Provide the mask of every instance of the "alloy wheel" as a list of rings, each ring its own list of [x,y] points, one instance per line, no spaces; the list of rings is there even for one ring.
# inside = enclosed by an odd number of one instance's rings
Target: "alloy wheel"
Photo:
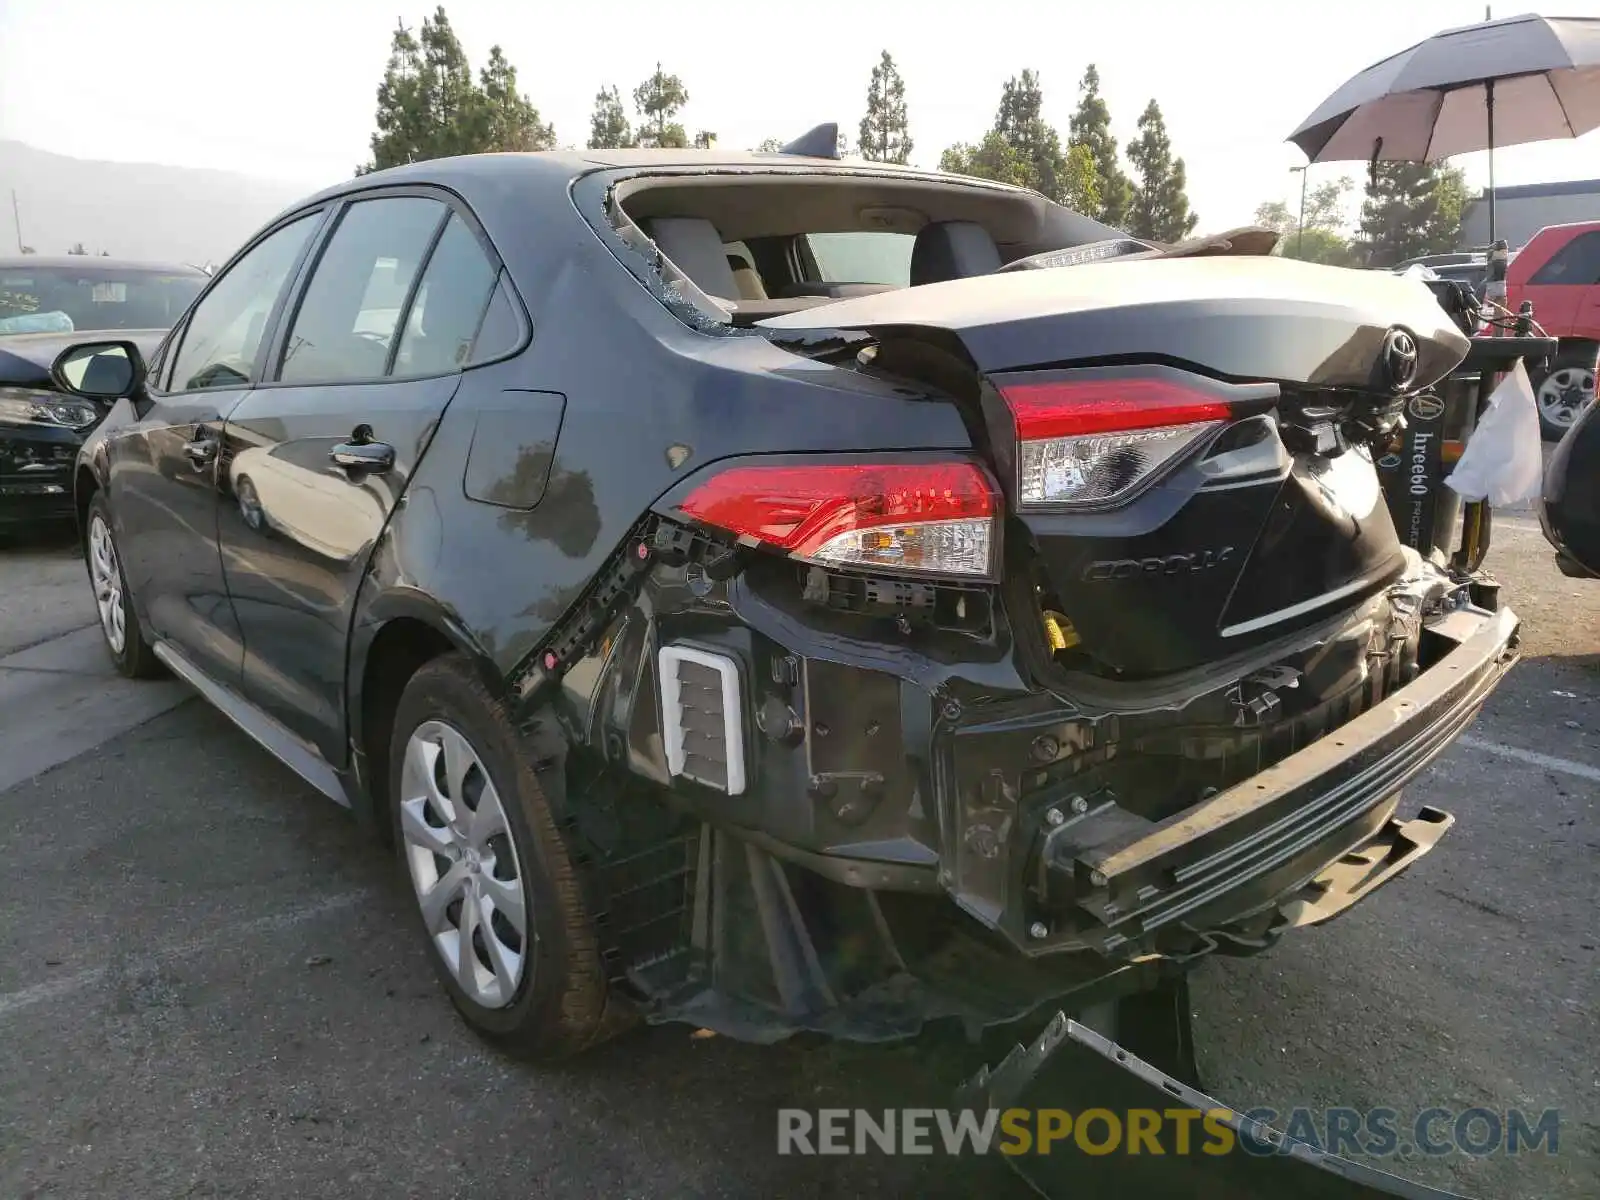
[[[401,780],[400,825],[406,859],[430,939],[466,996],[487,1009],[510,1005],[529,966],[529,922],[521,868],[503,804],[483,762],[463,733],[436,719],[421,724],[407,741]]]
[[[1595,396],[1596,384],[1595,370],[1579,367],[1569,367],[1554,371],[1541,383],[1537,395],[1538,408],[1549,424],[1564,429],[1570,427]]]
[[[121,572],[114,541],[108,523],[96,512],[91,518],[88,533],[89,569],[97,607],[104,635],[113,653],[120,656],[126,648],[126,616]]]

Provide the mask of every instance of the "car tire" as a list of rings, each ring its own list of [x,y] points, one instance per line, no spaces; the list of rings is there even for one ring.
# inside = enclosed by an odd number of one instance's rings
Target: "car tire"
[[[608,1038],[633,1022],[632,1009],[623,998],[609,994],[597,931],[585,905],[572,854],[531,765],[537,756],[464,657],[452,653],[425,664],[408,682],[398,704],[388,758],[389,807],[401,869],[418,902],[417,915],[433,965],[458,1012],[477,1033],[518,1057],[538,1060],[567,1057]],[[462,957],[462,928],[468,929],[469,955]]]
[[[166,673],[142,630],[116,542],[109,505],[103,492],[95,492],[84,515],[83,554],[94,596],[104,642],[116,670],[123,676],[133,679],[159,678]]]
[[[1534,373],[1530,380],[1534,390],[1542,435],[1546,441],[1559,441],[1588,405],[1595,400],[1597,347],[1591,342],[1578,345],[1564,344],[1546,367]]]

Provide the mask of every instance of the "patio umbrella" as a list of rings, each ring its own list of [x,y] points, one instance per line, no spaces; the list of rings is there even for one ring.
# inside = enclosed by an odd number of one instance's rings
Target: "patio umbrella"
[[[1364,69],[1332,94],[1288,139],[1306,152],[1310,162],[1351,161],[1435,161],[1466,152],[1489,151],[1490,244],[1494,243],[1494,148],[1581,135],[1600,126],[1600,17],[1546,17],[1528,14],[1445,31]]]

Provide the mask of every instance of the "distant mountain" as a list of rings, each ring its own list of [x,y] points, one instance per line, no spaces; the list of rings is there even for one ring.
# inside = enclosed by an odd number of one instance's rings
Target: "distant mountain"
[[[221,263],[260,225],[315,186],[264,180],[228,172],[151,164],[83,160],[46,152],[20,142],[0,139],[0,255],[17,252],[11,193],[15,188],[23,242],[42,254],[63,254],[80,241],[92,255],[106,250],[116,257]]]

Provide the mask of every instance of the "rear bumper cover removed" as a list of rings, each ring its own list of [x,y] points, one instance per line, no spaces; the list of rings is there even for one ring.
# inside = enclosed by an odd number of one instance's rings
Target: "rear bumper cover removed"
[[[1177,1078],[1103,1035],[1058,1013],[1029,1046],[1018,1046],[997,1066],[981,1070],[955,1097],[957,1110],[986,1111],[1061,1109],[1073,1118],[1094,1108],[1127,1124],[1131,1113],[1163,1114],[1169,1119],[1156,1128],[1161,1153],[1131,1152],[1120,1146],[1112,1153],[1083,1153],[1070,1135],[1053,1143],[1046,1154],[1032,1148],[1005,1161],[1041,1195],[1049,1198],[1111,1194],[1190,1200],[1274,1200],[1290,1196],[1306,1200],[1466,1200],[1458,1194],[1429,1187],[1295,1139],[1203,1093],[1190,1078]],[[1194,1112],[1193,1137],[1174,1138],[1174,1110]],[[1187,989],[1179,987],[1169,993],[1174,1003],[1188,1005]],[[1095,1139],[1103,1146],[1106,1126],[1099,1125]],[[1200,1135],[1202,1115],[1208,1134]]]
[[[832,872],[824,854],[799,855],[777,838],[708,823],[659,851],[677,863],[680,939],[649,953],[622,953],[623,972],[648,1000],[652,1020],[691,1022],[744,1040],[770,1041],[808,1030],[859,1042],[911,1037],[930,1019],[953,1016],[976,1028],[1004,1024],[1053,1006],[1075,1013],[1150,991],[1208,952],[1254,952],[1296,926],[1325,922],[1346,910],[1429,852],[1453,821],[1432,807],[1410,820],[1396,818],[1397,793],[1467,725],[1516,658],[1516,616],[1462,606],[1429,622],[1421,675],[1276,765],[1161,822],[1145,820],[1110,802],[989,844],[983,860],[1004,901],[983,912],[965,901],[962,852],[973,850],[972,808],[952,803],[962,794],[949,766],[932,770],[945,830],[935,878],[908,889],[906,872],[883,876],[856,858],[850,876]],[[1025,721],[962,727],[953,739],[1026,746],[1057,719],[1046,714]],[[620,903],[641,885],[632,877],[604,887],[596,904],[618,930],[667,919],[658,905],[628,917]],[[1029,883],[1050,872],[1048,907]],[[1033,841],[1028,867],[1004,851]],[[942,910],[941,888],[967,915]],[[925,918],[934,918],[943,935],[929,940]],[[1060,879],[1082,889],[1063,900]]]
[[[1454,648],[1412,682],[1346,724],[1258,774],[1162,822],[1140,822],[1114,806],[1062,826],[1047,851],[1051,869],[1085,883],[1077,898],[1077,913],[1090,919],[1074,935],[1114,958],[1157,951],[1160,930],[1176,926],[1198,934],[1274,909],[1273,928],[1319,923],[1337,915],[1430,850],[1453,819],[1431,808],[1409,823],[1391,819],[1399,791],[1470,723],[1516,658],[1518,620],[1511,611],[1459,610],[1445,618],[1441,628],[1459,639]],[[1049,939],[1036,939],[1030,950],[1048,949]]]

